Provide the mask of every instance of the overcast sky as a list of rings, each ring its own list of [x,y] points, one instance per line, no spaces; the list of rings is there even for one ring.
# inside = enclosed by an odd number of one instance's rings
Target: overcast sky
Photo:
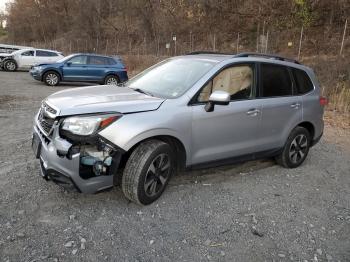
[[[6,3],[10,0],[0,0],[0,11],[4,11],[5,7],[5,3]]]

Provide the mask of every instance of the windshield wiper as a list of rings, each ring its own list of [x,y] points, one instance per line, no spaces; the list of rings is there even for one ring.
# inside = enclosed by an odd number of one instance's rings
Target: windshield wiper
[[[134,90],[141,93],[154,97],[155,96],[151,93],[143,90],[139,88],[133,88],[133,90]]]

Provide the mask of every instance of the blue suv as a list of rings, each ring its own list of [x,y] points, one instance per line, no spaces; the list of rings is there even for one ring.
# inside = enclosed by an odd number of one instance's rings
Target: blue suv
[[[62,59],[55,63],[49,64],[40,64],[32,67],[30,71],[31,76],[36,80],[44,82],[50,86],[57,86],[61,81],[66,82],[92,82],[102,84],[116,84],[124,82],[128,80],[127,70],[121,59],[118,57],[112,57],[93,54],[72,54]]]

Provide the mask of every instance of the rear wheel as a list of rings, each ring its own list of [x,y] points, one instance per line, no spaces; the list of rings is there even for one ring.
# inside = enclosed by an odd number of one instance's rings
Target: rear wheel
[[[16,71],[18,67],[16,61],[11,59],[12,60],[9,60],[5,61],[3,66],[6,71]]]
[[[108,75],[105,79],[104,84],[107,85],[117,85],[119,82],[119,80],[117,76],[113,75]]]
[[[58,73],[52,71],[48,71],[50,72],[45,73],[43,77],[43,81],[49,86],[54,86],[58,85],[60,81],[60,77]]]
[[[169,144],[158,140],[149,140],[139,145],[133,152],[127,162],[122,179],[122,190],[127,198],[134,202],[145,205],[152,203],[161,196],[175,170],[175,160],[173,152]]]
[[[277,163],[285,167],[290,168],[295,168],[299,166],[303,163],[307,156],[310,148],[311,140],[310,134],[307,129],[301,127],[297,127],[293,130],[289,136],[281,154],[276,158]]]

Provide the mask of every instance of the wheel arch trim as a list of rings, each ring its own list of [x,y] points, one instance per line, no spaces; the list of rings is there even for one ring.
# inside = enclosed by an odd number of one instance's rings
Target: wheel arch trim
[[[182,157],[181,162],[183,161],[184,166],[188,165],[189,164],[190,156],[190,149],[186,142],[174,131],[170,129],[163,128],[161,129],[154,129],[143,132],[133,137],[126,143],[122,146],[122,149],[126,151],[132,151],[136,146],[145,141],[152,139],[158,139],[166,142],[168,141],[178,143],[176,144],[177,148],[177,152],[180,153],[184,153]]]

